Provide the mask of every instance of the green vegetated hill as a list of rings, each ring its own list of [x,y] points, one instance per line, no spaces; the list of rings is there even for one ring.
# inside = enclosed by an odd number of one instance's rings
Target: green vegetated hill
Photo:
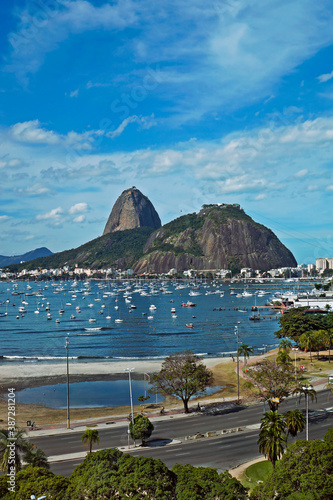
[[[279,240],[271,230],[262,225],[257,223],[237,205],[204,205],[200,212],[182,216],[154,231],[144,248],[144,254],[134,266],[135,272],[167,272],[172,268],[182,271],[191,268],[201,270],[228,268],[235,272],[244,267],[263,270],[279,267],[296,266],[297,264],[292,254]]]
[[[61,267],[66,264],[73,266],[98,268],[113,267],[124,269],[131,267],[137,273],[166,273],[173,268],[180,272],[189,269],[205,270],[214,269],[229,269],[234,273],[245,267],[263,270],[280,267],[297,266],[296,260],[293,255],[279,240],[271,230],[256,222],[237,205],[204,205],[200,212],[184,215],[157,229],[141,227],[135,229],[119,230],[105,235],[74,249],[58,253],[46,258],[34,260],[23,266],[28,269],[39,267]]]
[[[48,257],[36,259],[20,266],[20,268],[31,269],[40,268],[55,268],[64,266],[66,264],[73,267],[77,264],[79,267],[102,268],[107,268],[112,267],[124,269],[132,267],[137,260],[142,256],[144,246],[153,229],[151,228],[142,227],[140,228],[114,232],[97,238],[75,249],[68,250],[54,254]]]

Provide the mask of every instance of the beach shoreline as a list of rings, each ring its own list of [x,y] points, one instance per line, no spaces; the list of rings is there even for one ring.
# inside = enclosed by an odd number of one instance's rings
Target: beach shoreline
[[[0,422],[6,420],[8,388],[14,388],[17,394],[22,389],[62,383],[66,383],[66,362],[49,364],[27,363],[15,363],[11,365],[0,366]],[[123,361],[74,363],[69,364],[70,383],[92,381],[115,380],[123,380],[128,379],[128,375],[123,369],[130,368],[135,368],[131,375],[133,379],[142,380],[145,374],[151,376],[160,371],[163,360],[135,360],[131,362],[125,360]],[[25,425],[26,420],[36,420],[39,425],[52,424],[63,424],[66,420],[66,409],[54,409],[40,403],[28,404],[18,402],[17,424],[21,426]],[[108,418],[127,413],[131,410],[128,406],[71,408],[71,416],[73,420]],[[203,363],[211,370],[222,363],[232,363],[232,358],[228,357],[202,358]],[[168,398],[163,403],[165,407],[179,405],[179,401]],[[136,404],[134,408],[136,412],[142,410],[142,406]]]
[[[150,376],[160,371],[163,360],[116,360],[118,361],[100,362],[91,362],[69,363],[69,370],[70,382],[96,381],[109,380],[119,380],[127,378],[126,368],[134,368],[131,378],[139,380],[146,374]],[[0,367],[0,396],[6,394],[9,387],[13,387],[17,391],[22,389],[66,382],[66,361],[60,363],[17,363],[2,365]],[[203,362],[207,368],[211,369],[218,364],[231,361],[231,357],[216,357],[212,358],[202,358]]]

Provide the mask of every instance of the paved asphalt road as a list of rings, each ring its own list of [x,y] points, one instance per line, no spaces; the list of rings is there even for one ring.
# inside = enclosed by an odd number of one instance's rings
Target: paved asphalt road
[[[263,404],[240,409],[236,412],[219,415],[191,415],[187,417],[174,419],[162,417],[154,424],[155,428],[152,438],[157,439],[175,439],[182,440],[182,443],[156,448],[151,447],[131,452],[136,455],[148,456],[161,459],[169,468],[176,463],[190,463],[194,465],[211,466],[223,471],[241,463],[259,456],[257,443],[258,435],[258,430],[243,431],[214,438],[207,438],[191,441],[184,441],[184,437],[199,432],[203,434],[208,431],[234,428],[259,423],[263,410]],[[65,453],[82,452],[81,431],[68,434],[64,433],[59,435],[38,437],[32,441],[38,446],[43,449],[48,456],[52,456]],[[108,448],[127,445],[127,426],[124,422],[124,426],[99,430],[100,443],[98,447]],[[328,428],[333,427],[333,413],[324,417],[311,417],[309,439],[322,438]],[[51,470],[57,474],[69,475],[83,459],[51,463]],[[333,406],[333,399],[328,400],[329,391],[323,391],[317,394],[317,402],[310,402],[310,412]],[[280,405],[279,410],[282,414],[295,407],[295,399],[291,398]],[[304,409],[304,398],[299,407]],[[304,433],[298,436],[303,439]]]

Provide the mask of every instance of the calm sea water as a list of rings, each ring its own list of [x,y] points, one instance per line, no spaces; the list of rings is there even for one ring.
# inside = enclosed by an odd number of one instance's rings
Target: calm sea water
[[[246,289],[252,296],[236,297],[245,290],[243,284],[211,286],[202,284],[199,288],[187,287],[179,289],[175,285],[158,283],[142,283],[78,282],[74,285],[70,282],[29,282],[6,283],[0,284],[0,312],[8,315],[0,318],[1,363],[20,361],[29,362],[47,362],[58,361],[66,357],[65,338],[69,332],[69,357],[78,362],[93,360],[143,359],[162,358],[185,349],[192,349],[196,354],[208,356],[230,355],[236,351],[235,325],[239,325],[239,341],[249,344],[259,351],[277,344],[274,333],[279,327],[276,313],[271,310],[260,311],[261,321],[250,321],[251,306],[265,304],[277,290],[290,289],[290,284],[265,284],[246,285]],[[182,302],[194,302],[196,307],[181,307]],[[260,289],[268,293],[260,297]],[[171,308],[175,308],[177,313],[171,314]],[[26,312],[19,311],[23,306]],[[192,323],[193,328],[186,327]],[[49,313],[52,319],[47,319]]]
[[[162,359],[171,354],[188,349],[201,356],[209,357],[234,355],[236,351],[235,324],[239,330],[239,342],[251,345],[259,353],[278,345],[274,333],[279,328],[278,317],[274,311],[268,309],[260,311],[261,321],[250,321],[252,305],[261,306],[270,300],[275,292],[290,290],[295,284],[286,283],[217,285],[202,284],[181,287],[160,282],[75,282],[0,282],[0,343],[1,347],[0,366],[9,363],[15,368],[17,362],[32,363],[51,363],[63,361],[65,369],[66,352],[65,344],[68,333],[70,363],[109,360],[112,374],[112,361]],[[128,404],[128,381],[83,382],[71,385],[71,406],[102,406]],[[54,407],[65,407],[65,384],[58,385],[27,389],[20,393],[20,402],[46,402]],[[142,381],[133,381],[138,392],[143,393]],[[188,301],[195,303],[196,307],[181,307]],[[246,289],[248,296],[239,296]],[[185,326],[192,324],[192,329]]]

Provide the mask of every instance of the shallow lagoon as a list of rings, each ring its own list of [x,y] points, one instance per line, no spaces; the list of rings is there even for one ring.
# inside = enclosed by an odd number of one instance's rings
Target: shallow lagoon
[[[80,382],[70,384],[70,407],[74,408],[126,406],[130,406],[129,384],[128,380],[115,380],[111,381],[102,381]],[[17,392],[16,396],[19,403],[32,404],[42,404],[50,408],[63,409],[67,407],[67,384],[63,383],[59,384],[30,388]],[[132,380],[133,404],[139,404],[137,398],[145,394],[149,395],[148,391],[151,386],[146,382],[138,380]],[[159,403],[164,400],[163,396],[154,393],[146,403]],[[211,386],[205,391],[204,395],[210,395],[222,389],[222,386]]]

